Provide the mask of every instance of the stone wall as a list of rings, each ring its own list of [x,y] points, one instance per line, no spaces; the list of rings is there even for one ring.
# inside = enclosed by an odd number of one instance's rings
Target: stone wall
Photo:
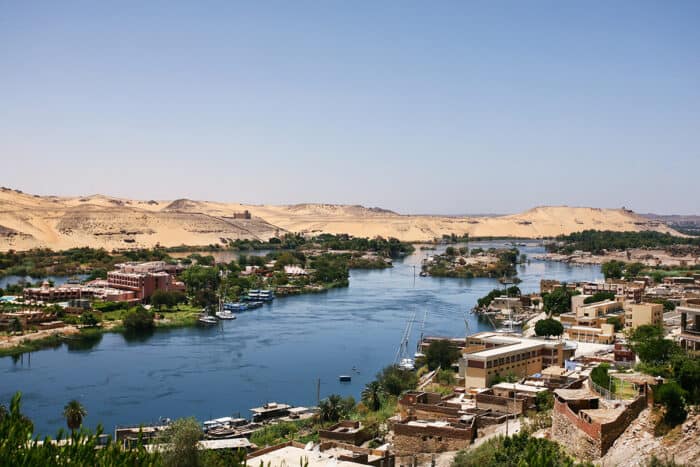
[[[523,414],[527,409],[535,404],[535,398],[520,395],[516,395],[515,401],[514,398],[497,396],[492,394],[487,394],[481,393],[476,395],[476,404],[477,408],[487,410],[489,409],[501,412],[516,414]]]
[[[571,409],[568,404],[555,398],[555,404],[552,413],[552,438],[557,440],[572,454],[582,459],[589,460],[594,460],[604,455],[620,435],[647,405],[647,399],[645,394],[641,394],[624,409],[617,418],[607,423],[587,422]]]
[[[420,453],[433,453],[458,450],[467,448],[476,434],[476,430],[474,425],[463,428],[447,427],[415,426],[404,424],[396,424],[394,427],[394,433],[393,444],[397,455],[410,455]]]
[[[367,427],[361,427],[360,422],[354,421],[341,421],[341,422],[324,430],[319,430],[319,438],[323,441],[327,440],[332,441],[337,441],[355,445],[359,445],[371,438],[372,436]]]

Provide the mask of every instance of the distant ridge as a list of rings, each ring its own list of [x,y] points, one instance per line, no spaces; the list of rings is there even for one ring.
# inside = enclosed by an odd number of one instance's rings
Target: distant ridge
[[[99,195],[67,197],[33,195],[3,187],[0,191],[0,250],[23,250],[39,247],[58,249],[87,246],[114,249],[151,247],[157,244],[164,246],[222,244],[235,239],[267,239],[288,232],[297,232],[305,234],[342,233],[365,237],[395,237],[405,241],[427,241],[450,234],[489,237],[543,238],[589,229],[621,231],[635,231],[650,230],[680,235],[660,220],[646,218],[627,210],[560,206],[540,206],[519,214],[479,216],[404,215],[378,207],[314,203],[287,205],[255,205],[192,200],[184,198],[173,200],[135,200]],[[248,210],[252,219],[243,219],[233,215]]]

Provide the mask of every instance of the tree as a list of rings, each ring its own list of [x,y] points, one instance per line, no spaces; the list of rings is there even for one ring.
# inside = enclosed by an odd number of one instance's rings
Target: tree
[[[602,291],[594,294],[590,296],[585,298],[583,302],[585,304],[595,303],[607,300],[614,300],[616,295],[612,292],[608,292]]]
[[[614,391],[614,389],[612,386],[612,379],[608,372],[610,368],[610,365],[606,363],[601,363],[592,370],[590,374],[591,380],[600,387]]]
[[[627,263],[624,268],[624,273],[625,277],[629,279],[637,277],[644,268],[644,264],[637,262]]]
[[[93,313],[88,311],[81,315],[80,320],[81,324],[92,327],[97,325],[99,324],[99,320],[97,316]]]
[[[672,427],[677,425],[685,420],[687,416],[687,411],[684,391],[675,381],[661,385],[657,392],[657,400],[664,405],[665,409],[664,421],[670,426]]]
[[[561,286],[556,288],[550,293],[546,293],[542,295],[543,303],[543,309],[550,315],[557,315],[571,311],[571,298],[575,292],[569,291],[564,282]]]
[[[635,352],[643,363],[655,365],[663,365],[669,362],[672,357],[680,352],[680,349],[676,343],[663,337],[663,329],[654,325],[642,325],[634,329],[629,336],[629,342],[631,349]]]
[[[83,419],[87,416],[87,412],[85,408],[76,400],[71,400],[64,408],[63,416],[66,420],[68,428],[74,431],[79,428],[82,424]]]
[[[168,446],[163,454],[164,465],[171,467],[195,467],[200,465],[199,452],[197,445],[203,436],[202,430],[199,423],[193,418],[184,418],[173,421],[165,432],[163,440],[162,441]]]
[[[460,355],[458,348],[453,345],[449,340],[444,339],[431,343],[426,350],[426,361],[430,370],[433,370],[439,367],[444,369],[448,369],[459,359]]]
[[[384,389],[378,381],[372,381],[366,385],[361,394],[361,399],[364,405],[369,409],[373,411],[377,411],[381,407],[385,394]]]
[[[175,304],[169,291],[161,290],[157,290],[150,296],[150,301],[151,305],[155,307],[160,311],[163,306],[167,307],[171,307]]]
[[[20,332],[24,329],[23,328],[21,321],[16,317],[15,318],[11,320],[9,328],[11,332]]]
[[[415,373],[415,372],[401,368],[397,365],[389,365],[377,374],[377,379],[386,392],[391,395],[398,396],[404,391],[417,388],[418,378]]]
[[[207,267],[196,265],[185,270],[181,276],[186,285],[188,293],[193,296],[194,301],[197,305],[206,307],[214,304],[217,300],[216,291],[220,283],[220,278],[218,269],[211,267]]]
[[[538,320],[535,325],[535,332],[537,336],[560,336],[563,334],[564,330],[563,326],[561,322],[552,318]]]
[[[153,313],[140,306],[128,310],[123,319],[123,323],[126,329],[130,331],[145,331],[152,330],[155,326]]]
[[[607,318],[606,321],[607,324],[613,324],[615,332],[619,332],[623,328],[623,324],[620,318],[616,316],[612,316]]]
[[[625,262],[614,260],[601,264],[601,271],[606,279],[621,279],[625,265]]]
[[[687,401],[694,404],[700,403],[700,359],[696,358],[691,358],[684,354],[680,353],[672,359],[672,364],[674,376],[678,383],[685,392]]]
[[[343,399],[339,394],[332,394],[326,398],[320,401],[319,408],[319,415],[322,422],[335,422],[347,416],[349,411],[348,406],[349,399]]]

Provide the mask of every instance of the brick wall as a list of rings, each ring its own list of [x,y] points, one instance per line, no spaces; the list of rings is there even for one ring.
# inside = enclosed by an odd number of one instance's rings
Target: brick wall
[[[473,426],[464,428],[440,427],[421,427],[402,424],[396,424],[394,427],[394,433],[393,444],[397,455],[407,455],[419,453],[432,453],[458,450],[466,448],[470,445],[476,431]]]
[[[517,395],[515,400],[509,398],[488,394],[483,394],[481,393],[476,395],[476,404],[479,409],[493,410],[508,413],[521,414],[531,406],[534,405],[535,399],[531,397],[526,397],[521,395]]]

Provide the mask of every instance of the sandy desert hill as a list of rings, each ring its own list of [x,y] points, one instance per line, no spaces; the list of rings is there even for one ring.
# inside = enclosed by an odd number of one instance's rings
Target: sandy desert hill
[[[161,246],[220,244],[223,239],[267,239],[285,232],[314,233],[346,233],[362,237],[391,236],[407,241],[426,241],[447,234],[478,236],[509,236],[527,238],[547,237],[589,229],[624,231],[652,230],[678,234],[662,222],[651,220],[625,210],[559,206],[553,207],[538,207],[519,214],[489,217],[459,217],[412,215],[401,215],[391,211],[354,205],[308,204],[271,206],[188,200],[132,200],[99,195],[80,197],[37,196],[3,187],[0,191],[0,251],[45,247],[57,249],[85,246],[113,249]],[[252,214],[252,219],[235,219],[232,215],[247,210]]]

